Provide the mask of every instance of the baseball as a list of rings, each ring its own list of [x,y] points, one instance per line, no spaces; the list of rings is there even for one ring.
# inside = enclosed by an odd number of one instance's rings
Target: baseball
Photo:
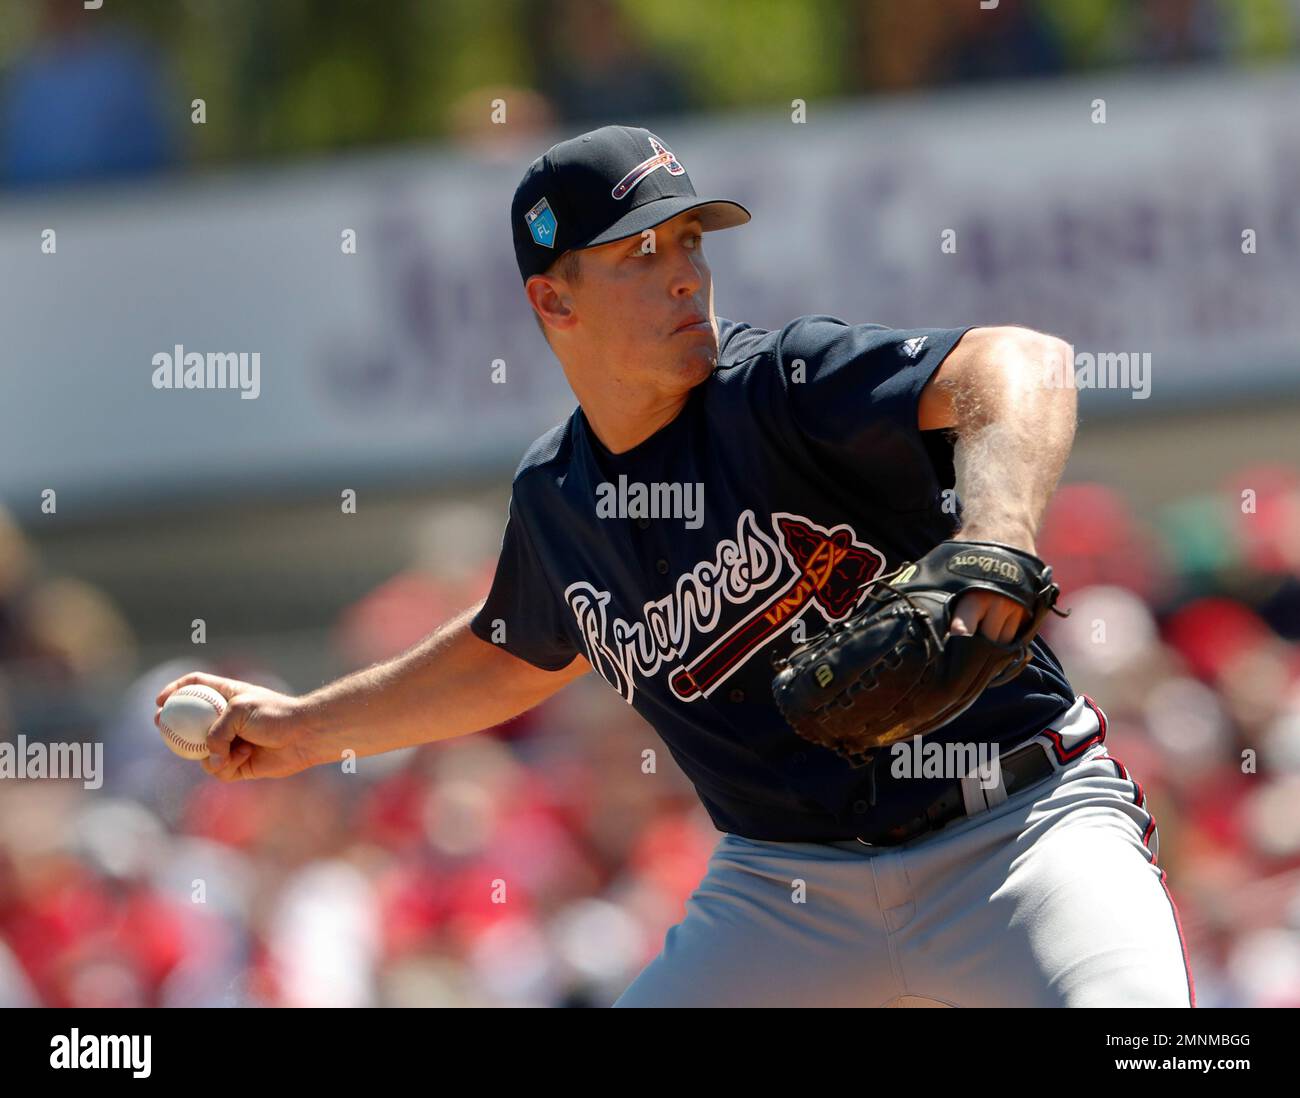
[[[177,755],[190,760],[202,760],[209,755],[206,739],[209,729],[226,708],[225,698],[211,687],[194,684],[182,687],[169,696],[162,709],[159,718],[160,733],[170,750]]]

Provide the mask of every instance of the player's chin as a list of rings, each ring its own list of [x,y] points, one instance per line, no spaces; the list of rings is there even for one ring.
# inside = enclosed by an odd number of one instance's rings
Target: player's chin
[[[677,375],[690,387],[700,384],[709,378],[713,372],[717,361],[716,349],[712,347],[703,347],[692,350],[678,359]]]
[[[701,380],[711,374],[717,361],[717,344],[711,333],[691,333],[695,337],[676,348],[676,356],[681,372]],[[682,338],[680,333],[676,338]]]

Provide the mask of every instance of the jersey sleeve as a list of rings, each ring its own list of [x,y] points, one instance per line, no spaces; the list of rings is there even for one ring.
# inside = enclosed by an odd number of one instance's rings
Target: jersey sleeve
[[[921,391],[968,328],[893,329],[873,324],[847,324],[832,317],[802,317],[783,330],[777,342],[777,357],[789,415],[796,428],[812,446],[837,463],[844,463],[882,483],[883,495],[903,509],[928,507],[941,489],[952,486],[951,445],[936,432],[921,432],[917,420]]]
[[[541,559],[514,496],[512,496],[498,563],[492,585],[484,605],[470,623],[471,630],[484,641],[497,644],[513,655],[543,670],[556,671],[568,666],[578,651],[563,630],[564,608],[555,595]]]

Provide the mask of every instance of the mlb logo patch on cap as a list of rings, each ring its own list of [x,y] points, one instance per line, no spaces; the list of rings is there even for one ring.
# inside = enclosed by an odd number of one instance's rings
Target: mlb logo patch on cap
[[[525,214],[525,219],[534,243],[553,249],[557,225],[556,218],[546,198],[543,198]]]

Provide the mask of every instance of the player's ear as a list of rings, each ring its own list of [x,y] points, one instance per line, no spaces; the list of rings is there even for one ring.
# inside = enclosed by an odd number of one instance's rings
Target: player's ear
[[[535,275],[530,277],[525,287],[529,302],[540,322],[546,327],[553,330],[564,330],[573,326],[577,321],[571,297],[562,283],[545,275]]]

